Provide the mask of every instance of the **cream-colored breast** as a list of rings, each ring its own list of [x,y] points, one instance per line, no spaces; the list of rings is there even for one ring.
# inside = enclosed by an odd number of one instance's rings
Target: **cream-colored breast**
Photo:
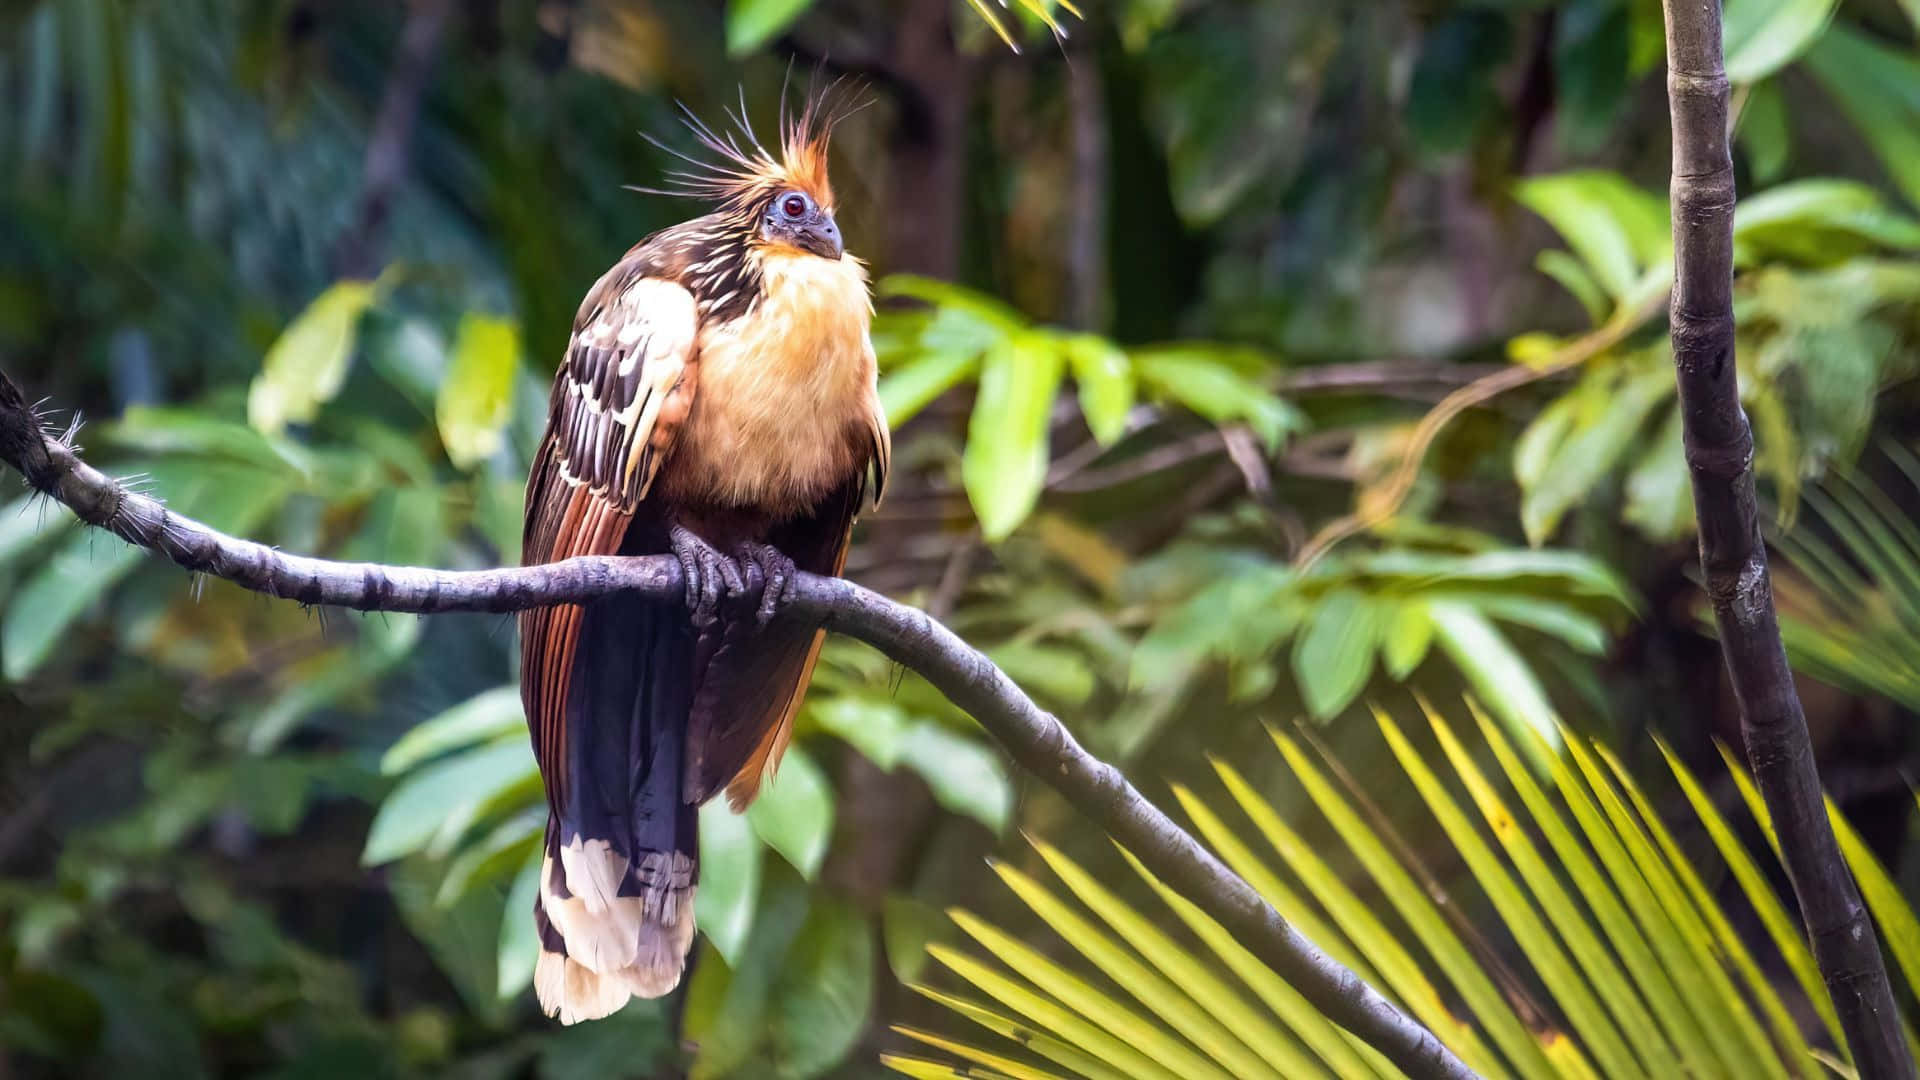
[[[743,316],[702,330],[697,341],[698,382],[690,415],[663,476],[671,497],[703,504],[752,508],[785,517],[798,514],[867,466],[870,451],[866,434],[879,414],[875,359],[869,335],[871,304],[864,267],[850,256],[833,262],[810,254],[777,252],[763,256],[763,294],[755,308]]]

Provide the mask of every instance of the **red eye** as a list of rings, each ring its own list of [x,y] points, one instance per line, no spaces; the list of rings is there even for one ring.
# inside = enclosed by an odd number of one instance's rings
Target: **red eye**
[[[808,203],[804,196],[797,194],[789,194],[782,202],[782,210],[786,217],[797,220],[805,215],[808,209]]]

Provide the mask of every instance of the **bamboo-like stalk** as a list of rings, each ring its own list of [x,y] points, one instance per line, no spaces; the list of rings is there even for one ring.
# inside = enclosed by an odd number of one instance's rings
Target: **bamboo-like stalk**
[[[1332,1020],[1379,1050],[1413,1080],[1470,1080],[1474,1074],[1431,1033],[1299,933],[1251,888],[1135,789],[1118,769],[1086,752],[1058,720],[1035,704],[1004,672],[927,613],[897,603],[843,579],[801,573],[792,584],[787,612],[866,642],[921,675],[982,724],[1026,771],[1061,794],[1170,886],[1196,903]],[[83,462],[71,447],[47,434],[15,385],[0,373],[0,459],[23,474],[31,486],[68,507],[81,519],[196,572],[207,573],[251,590],[308,604],[420,614],[461,611],[506,612],[630,591],[667,604],[685,602],[680,566],[674,557],[579,557],[543,566],[477,571],[452,571],[339,562],[289,555],[252,541],[235,538],[167,510],[158,500],[133,492]]]
[[[1858,1074],[1865,1080],[1912,1077],[1914,1073],[1873,926],[1832,834],[1802,709],[1778,630],[1755,496],[1752,433],[1738,397],[1732,293],[1735,190],[1728,131],[1728,81],[1725,73],[1720,0],[1664,0],[1673,145],[1671,195],[1675,261],[1670,328],[1706,585],[1740,713],[1749,763],[1770,815],[1822,976],[1836,1007]]]

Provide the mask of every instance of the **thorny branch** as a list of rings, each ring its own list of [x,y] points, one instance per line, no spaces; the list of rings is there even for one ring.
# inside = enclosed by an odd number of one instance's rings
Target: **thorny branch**
[[[1724,67],[1721,8],[1717,0],[1665,0],[1669,94],[1673,136],[1671,198],[1675,259],[1670,324],[1688,464],[1694,493],[1702,563],[1725,661],[1738,702],[1749,763],[1773,824],[1819,967],[1836,1009],[1859,1076],[1866,1080],[1912,1077],[1914,1071],[1871,920],[1835,843],[1804,718],[1779,633],[1756,503],[1752,433],[1738,398],[1732,294],[1735,187],[1728,132],[1728,81]]]
[[[1117,769],[1087,753],[1059,721],[1034,703],[1002,670],[925,612],[898,604],[844,579],[802,574],[792,584],[788,613],[866,642],[921,675],[986,728],[1026,771],[1057,791],[1176,891],[1190,898],[1331,1019],[1381,1051],[1413,1080],[1465,1080],[1474,1074],[1432,1034],[1307,940],[1244,882],[1136,790]],[[451,571],[330,561],[286,554],[252,541],[235,538],[167,510],[160,501],[134,492],[85,463],[65,441],[50,437],[15,385],[0,373],[0,459],[22,473],[32,487],[69,507],[81,520],[165,556],[188,570],[210,574],[251,590],[308,604],[397,612],[508,612],[557,603],[581,602],[627,590],[664,603],[683,602],[681,571],[674,557],[580,557],[542,566],[476,571]]]

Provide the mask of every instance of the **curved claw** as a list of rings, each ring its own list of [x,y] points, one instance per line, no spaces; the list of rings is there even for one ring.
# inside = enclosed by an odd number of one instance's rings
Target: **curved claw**
[[[764,628],[776,618],[789,600],[791,583],[797,571],[794,562],[780,550],[768,544],[750,542],[739,546],[738,556],[743,567],[752,567],[758,571],[764,583],[758,597],[754,618],[758,627]]]
[[[671,549],[681,564],[685,581],[686,601],[691,621],[697,629],[710,629],[718,620],[723,585],[736,585],[739,580],[739,569],[710,544],[686,527],[675,524],[668,533]]]

